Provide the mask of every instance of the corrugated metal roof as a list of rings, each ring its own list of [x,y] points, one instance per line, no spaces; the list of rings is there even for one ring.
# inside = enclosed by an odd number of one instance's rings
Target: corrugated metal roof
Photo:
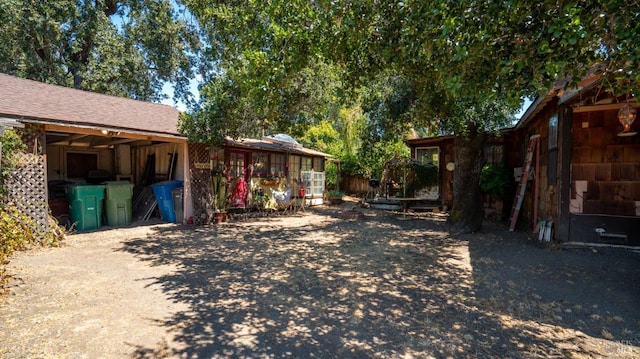
[[[321,157],[333,157],[329,154],[303,147],[297,143],[295,144],[264,137],[261,139],[233,139],[229,137],[225,139],[225,144],[228,146],[238,147],[250,149],[258,149],[268,151],[285,152],[294,154]]]

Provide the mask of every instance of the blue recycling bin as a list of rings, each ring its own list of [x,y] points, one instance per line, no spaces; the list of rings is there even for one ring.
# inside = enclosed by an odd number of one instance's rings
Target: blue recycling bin
[[[172,189],[183,187],[183,181],[164,181],[156,183],[151,186],[159,208],[161,215],[162,219],[167,222],[176,222],[176,215],[174,209],[172,194]]]

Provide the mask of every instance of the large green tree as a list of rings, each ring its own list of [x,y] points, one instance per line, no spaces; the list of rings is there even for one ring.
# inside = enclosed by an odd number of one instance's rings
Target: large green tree
[[[175,99],[180,99],[188,103],[192,100],[189,87],[200,49],[200,40],[196,23],[178,2],[167,0],[152,1],[132,0],[44,0],[40,1],[6,0],[0,3],[0,72],[54,84],[130,98],[155,101],[163,98],[162,86],[169,81],[175,86]]]
[[[259,88],[269,101],[261,101],[244,91],[241,98],[250,100],[252,110],[281,116],[283,107],[269,95],[285,91],[282,80],[294,75],[319,60],[338,68],[344,93],[352,89],[368,88],[382,76],[396,82],[395,91],[365,109],[371,115],[386,114],[386,127],[404,131],[407,125],[450,131],[456,134],[457,163],[454,187],[454,205],[449,220],[455,231],[468,232],[479,229],[482,217],[478,199],[483,133],[508,119],[503,109],[519,107],[522,96],[535,96],[539,91],[548,89],[558,78],[578,79],[592,69],[603,76],[612,89],[630,91],[629,85],[640,80],[638,69],[640,51],[636,45],[640,21],[638,1],[540,1],[526,0],[504,1],[487,0],[375,1],[370,0],[338,1],[194,1],[185,0],[186,5],[205,27],[211,44],[211,55],[223,74],[248,63],[258,71],[240,82]]]

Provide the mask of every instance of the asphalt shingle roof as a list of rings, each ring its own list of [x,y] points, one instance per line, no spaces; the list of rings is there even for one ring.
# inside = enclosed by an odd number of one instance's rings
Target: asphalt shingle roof
[[[177,126],[179,111],[171,106],[122,98],[95,93],[19,78],[4,74],[0,74],[0,115],[15,117],[22,119],[39,120],[69,125],[82,125],[174,135],[178,135]]]

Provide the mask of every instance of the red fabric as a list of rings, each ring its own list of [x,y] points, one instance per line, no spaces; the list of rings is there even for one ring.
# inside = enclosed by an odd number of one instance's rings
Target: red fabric
[[[246,182],[244,178],[239,178],[234,186],[230,195],[231,203],[231,207],[246,207],[246,201],[248,194],[248,187]]]

